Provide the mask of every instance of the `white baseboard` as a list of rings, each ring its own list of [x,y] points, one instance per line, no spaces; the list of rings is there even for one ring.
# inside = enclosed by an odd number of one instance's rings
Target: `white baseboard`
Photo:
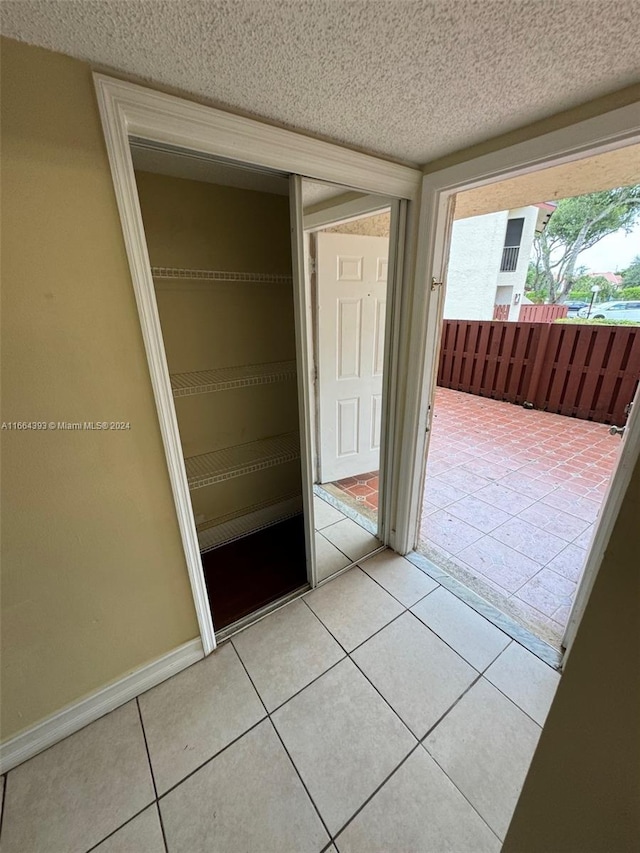
[[[204,657],[202,641],[198,638],[184,644],[165,655],[54,714],[27,730],[0,744],[0,774],[3,774],[106,714],[160,683]]]

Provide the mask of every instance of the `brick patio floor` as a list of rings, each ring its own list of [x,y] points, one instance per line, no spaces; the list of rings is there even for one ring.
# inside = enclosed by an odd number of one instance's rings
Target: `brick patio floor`
[[[609,435],[607,425],[551,414],[448,389],[437,388],[418,549],[439,566],[551,644],[559,647],[584,563],[594,522],[616,461],[620,438]],[[333,484],[371,514],[377,506],[377,471]]]

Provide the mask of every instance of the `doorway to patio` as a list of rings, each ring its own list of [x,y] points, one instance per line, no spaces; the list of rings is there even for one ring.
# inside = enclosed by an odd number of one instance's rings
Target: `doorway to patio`
[[[459,194],[451,240],[435,392],[432,400],[422,506],[416,551],[423,559],[422,567],[447,574],[462,592],[469,590],[555,650],[561,650],[603,500],[616,469],[623,433],[640,381],[640,326],[567,318],[573,286],[556,278],[544,300],[533,289],[536,270],[530,263],[548,236],[545,232],[554,216],[563,216],[566,202],[541,198],[530,175],[527,187],[517,187],[517,180],[487,188]],[[605,196],[607,191],[624,196],[625,188],[611,189],[634,161],[630,153],[624,161],[617,154],[605,183],[589,174],[589,160],[581,161],[574,190]],[[591,298],[626,300],[623,289],[601,294],[597,284]],[[632,200],[634,212],[627,222],[637,220],[640,202]],[[621,288],[621,277],[612,275],[612,288]],[[497,198],[511,209],[495,211]],[[549,187],[543,173],[536,173],[542,187]],[[574,258],[571,274],[577,279],[580,272]],[[582,274],[582,286],[598,280]],[[600,167],[607,160],[592,158]]]

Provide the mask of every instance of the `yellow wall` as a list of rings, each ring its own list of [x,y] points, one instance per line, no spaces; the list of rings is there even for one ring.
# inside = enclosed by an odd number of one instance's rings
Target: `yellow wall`
[[[640,466],[638,462],[557,692],[503,848],[503,853],[553,853],[630,853],[637,850],[640,837],[640,515]]]
[[[144,224],[152,266],[291,275],[291,251],[288,197],[137,171],[136,176]],[[296,360],[292,281],[277,283],[223,282],[179,278],[154,281],[170,374]],[[298,430],[297,386],[294,378],[282,382],[177,398],[176,410],[184,456],[192,456]],[[241,513],[264,501],[277,501],[301,492],[301,473],[298,461],[192,491],[191,497],[196,521],[203,525],[229,513]]]
[[[2,39],[2,361],[3,421],[129,421],[132,429],[123,432],[3,431],[2,575],[2,740],[196,636],[198,632],[113,190],[89,68],[84,62]]]

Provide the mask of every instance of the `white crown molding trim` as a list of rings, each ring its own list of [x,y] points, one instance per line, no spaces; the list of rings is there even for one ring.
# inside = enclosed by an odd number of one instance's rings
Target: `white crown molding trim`
[[[200,660],[204,657],[202,642],[199,638],[188,642],[83,699],[70,705],[0,745],[0,775],[5,773],[53,745]]]
[[[352,150],[290,130],[272,126],[256,120],[243,117],[125,81],[94,72],[94,80],[99,99],[110,102],[110,109],[125,116],[128,134],[156,142],[194,150],[236,162],[250,164],[331,182],[364,191],[410,199],[416,198],[419,192],[421,173],[417,167],[406,166]]]

